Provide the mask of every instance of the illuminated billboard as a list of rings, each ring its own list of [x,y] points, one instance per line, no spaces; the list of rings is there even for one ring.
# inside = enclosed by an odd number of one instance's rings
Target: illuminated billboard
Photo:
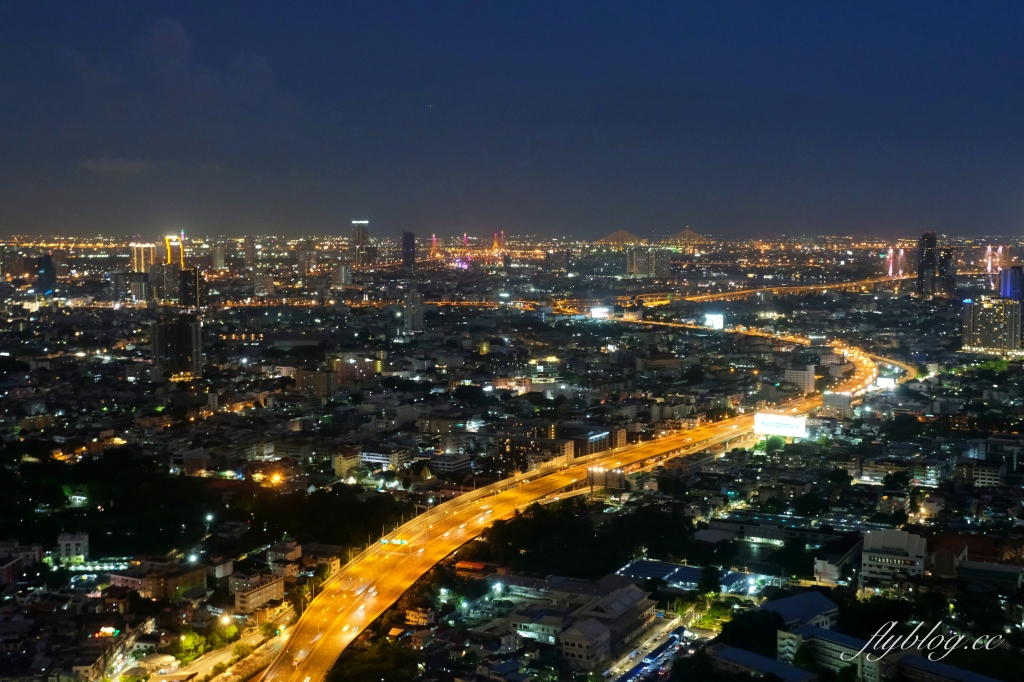
[[[716,330],[720,330],[724,329],[724,314],[705,314],[705,326]]]
[[[592,307],[590,311],[592,319],[606,319],[610,317],[610,308],[606,307]]]
[[[806,417],[802,416],[792,416],[774,413],[767,413],[757,412],[754,418],[754,432],[758,435],[774,435],[786,437],[807,438]]]
[[[876,380],[876,386],[880,389],[885,389],[890,390],[896,388],[896,382],[895,378],[889,377],[878,377]]]

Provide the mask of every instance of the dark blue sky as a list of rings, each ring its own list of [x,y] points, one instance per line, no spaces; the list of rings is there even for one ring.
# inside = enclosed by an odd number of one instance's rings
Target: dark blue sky
[[[211,234],[347,234],[350,219],[367,218],[377,233],[489,234],[496,230],[595,237],[623,228],[641,235],[674,233],[686,226],[719,237],[788,234],[914,234],[925,228],[960,234],[1019,234],[1024,210],[1024,3],[640,2],[253,2],[0,2],[0,233],[159,234],[172,230]]]

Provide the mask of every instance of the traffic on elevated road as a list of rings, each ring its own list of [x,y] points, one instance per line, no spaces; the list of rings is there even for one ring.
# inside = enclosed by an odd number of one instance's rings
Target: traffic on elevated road
[[[443,503],[407,523],[365,550],[322,586],[322,590],[290,630],[287,643],[262,679],[268,682],[321,682],[345,648],[424,574],[496,520],[511,516],[515,511],[564,491],[587,486],[590,467],[630,470],[653,465],[668,458],[700,452],[753,432],[755,416],[750,413],[633,446],[607,451],[517,475]],[[856,349],[844,349],[855,368],[854,374],[834,390],[855,395],[867,389],[878,375],[876,364],[865,354]],[[785,414],[802,415],[822,405],[822,396],[808,396],[785,406]]]

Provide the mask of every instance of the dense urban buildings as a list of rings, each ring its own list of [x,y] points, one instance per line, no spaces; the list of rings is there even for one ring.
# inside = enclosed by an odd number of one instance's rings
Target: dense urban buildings
[[[109,616],[114,648],[58,647],[39,613],[21,621],[60,668],[89,681],[196,664],[211,672],[239,636],[258,644],[278,621],[291,633],[281,649],[270,639],[245,665],[281,666],[327,628],[339,645],[295,667],[304,676],[347,665],[390,640],[432,675],[502,675],[506,679],[611,672],[616,677],[652,677],[664,666],[686,679],[729,672],[797,678],[846,673],[838,653],[861,649],[871,633],[849,625],[858,608],[919,609],[925,594],[952,600],[958,614],[988,603],[1008,642],[1019,642],[1021,580],[1017,528],[1024,476],[1016,383],[1023,375],[1015,242],[922,236],[922,257],[957,258],[956,269],[897,265],[899,252],[914,253],[912,241],[880,242],[841,238],[729,241],[689,234],[641,237],[623,232],[592,242],[514,236],[433,238],[428,258],[417,258],[410,230],[396,240],[371,236],[364,221],[354,222],[351,237],[168,237],[162,250],[140,239],[82,245],[56,238],[8,242],[3,252],[6,276],[6,467],[25,482],[4,507],[0,565],[8,591],[0,618],[24,618],[24,606],[68,598]],[[858,679],[916,678],[925,665],[906,657],[857,664]],[[730,628],[770,618],[771,650],[733,638]],[[958,681],[975,662],[956,658],[927,674]],[[7,666],[40,681],[42,664],[11,654]],[[348,580],[374,581],[372,592],[346,593]],[[207,644],[189,652],[179,645],[200,633]],[[123,657],[134,646],[158,658]],[[336,598],[351,601],[348,610],[328,609]]]
[[[233,3],[49,3],[4,3],[0,18],[0,338],[0,682],[1024,682],[1024,292],[1019,95],[1024,5],[998,0],[975,4],[625,3],[261,3],[257,12]]]

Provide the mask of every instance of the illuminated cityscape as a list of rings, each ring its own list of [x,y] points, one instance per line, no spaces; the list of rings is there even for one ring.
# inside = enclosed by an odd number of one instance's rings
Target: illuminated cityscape
[[[978,158],[1016,178],[1013,134],[994,144],[956,128],[1002,131],[1006,84],[999,48],[1018,54],[1024,15],[1010,4],[969,17],[989,32],[949,46],[890,32],[877,7],[848,25],[845,10],[760,16],[756,30],[713,8],[697,29],[667,36],[660,23],[683,28],[688,10],[666,7],[628,19],[610,6],[566,4],[570,23],[553,11],[476,6],[457,19],[413,7],[299,7],[241,19],[230,9],[170,2],[182,21],[133,10],[67,6],[44,22],[30,9],[10,9],[0,59],[40,77],[0,76],[0,90],[13,96],[0,206],[0,433],[0,682],[740,682],[1019,682],[1024,663],[1024,237],[1019,228],[1019,183],[976,180]],[[941,88],[931,78],[943,62],[853,57],[879,31],[895,54],[964,59]],[[907,18],[897,6],[892,22],[934,24],[925,34],[959,35],[968,16]],[[860,78],[893,96],[868,116]],[[969,112],[935,97],[980,92]],[[56,101],[82,118],[47,127]],[[673,59],[707,71],[707,82],[679,75]],[[39,170],[72,150],[74,172]],[[849,83],[817,73],[821,63],[840,65]],[[713,46],[723,38],[745,61]],[[820,32],[836,45],[805,42]]]

